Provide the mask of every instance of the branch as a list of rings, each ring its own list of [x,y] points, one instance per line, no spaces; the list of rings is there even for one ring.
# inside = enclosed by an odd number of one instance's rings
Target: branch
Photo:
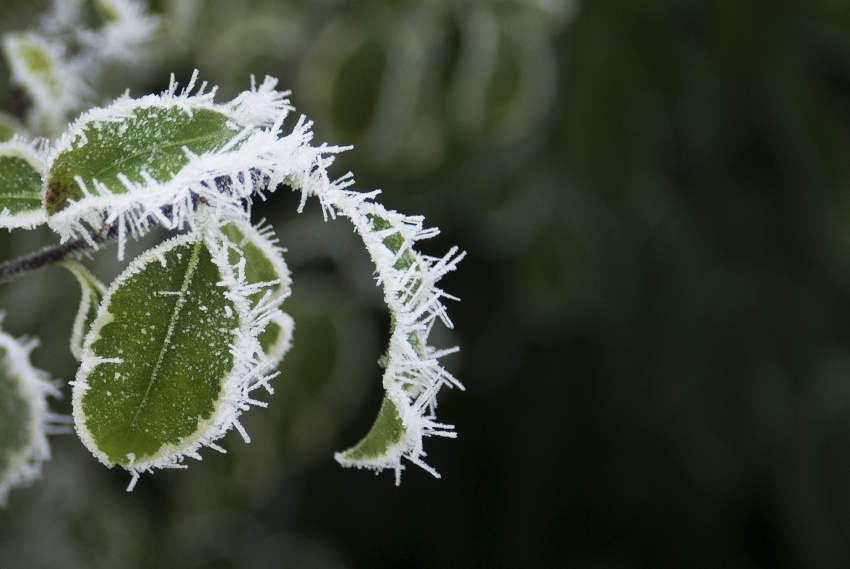
[[[117,224],[110,227],[105,227],[100,233],[93,233],[86,237],[82,237],[62,244],[47,246],[39,250],[15,259],[0,263],[0,283],[6,283],[22,275],[69,258],[77,258],[89,251],[97,249],[101,245],[117,239],[118,233]]]

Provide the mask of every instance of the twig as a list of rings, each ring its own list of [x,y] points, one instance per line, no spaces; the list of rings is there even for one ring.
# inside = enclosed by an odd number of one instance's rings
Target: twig
[[[77,258],[86,252],[96,249],[101,245],[117,239],[118,234],[117,225],[106,227],[99,233],[93,233],[87,238],[80,238],[61,244],[47,246],[39,250],[15,259],[0,263],[0,283],[8,282],[22,275],[69,258]]]

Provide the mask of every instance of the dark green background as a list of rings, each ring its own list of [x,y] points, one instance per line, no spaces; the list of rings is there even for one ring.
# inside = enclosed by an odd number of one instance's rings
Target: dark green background
[[[397,489],[391,476],[341,469],[331,457],[366,431],[380,404],[378,359],[389,326],[365,256],[344,220],[324,225],[315,205],[296,218],[297,197],[281,190],[254,212],[274,223],[294,270],[294,296],[283,305],[296,319],[295,342],[268,410],[253,409],[244,420],[255,441],[245,446],[234,433],[225,438],[228,455],[207,452],[187,470],[144,476],[132,495],[122,491],[130,476],[102,469],[73,436],[53,439],[54,457],[38,487],[13,492],[9,509],[0,515],[0,560],[3,566],[98,567],[554,567],[598,569],[676,567],[846,567],[850,561],[850,7],[840,1],[738,0],[601,0],[582,3],[573,16],[547,25],[549,13],[519,1],[492,4],[505,23],[533,14],[534,31],[554,56],[557,90],[510,140],[497,139],[498,125],[523,79],[515,43],[502,42],[495,71],[483,78],[489,93],[483,126],[465,131],[448,95],[463,44],[464,14],[485,3],[439,3],[439,50],[426,51],[427,68],[436,71],[423,88],[422,103],[442,134],[443,153],[423,164],[409,157],[382,161],[363,139],[375,115],[386,71],[420,2],[200,2],[197,30],[165,48],[132,94],[163,89],[172,70],[184,83],[195,66],[228,97],[246,86],[248,73],[273,74],[294,91],[292,103],[316,120],[317,140],[356,144],[334,171],[353,170],[361,190],[383,187],[382,202],[443,229],[423,250],[437,256],[456,243],[469,255],[443,286],[463,300],[449,303],[455,331],[435,333],[435,343],[462,347],[445,362],[468,389],[443,393],[438,417],[457,426],[458,440],[426,440],[427,460],[444,476],[440,481],[411,465]],[[36,362],[61,378],[75,372],[66,344],[78,292],[72,277],[53,268],[3,288],[10,330],[42,336]],[[366,38],[350,58],[328,65],[336,91],[325,107],[297,86],[320,31],[336,20]],[[15,234],[3,244],[9,257],[56,239],[47,233]],[[112,250],[90,263],[105,278],[118,272]],[[27,26],[27,19],[6,7],[6,28]],[[156,8],[170,18],[178,3],[161,1]],[[281,34],[255,31],[281,20]]]

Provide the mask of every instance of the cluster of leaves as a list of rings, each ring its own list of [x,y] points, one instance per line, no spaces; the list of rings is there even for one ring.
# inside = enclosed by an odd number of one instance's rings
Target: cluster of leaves
[[[197,72],[182,92],[173,77],[168,91],[133,99],[127,93],[106,106],[88,109],[55,139],[26,140],[18,136],[0,145],[0,228],[31,228],[47,223],[72,250],[94,250],[117,238],[119,259],[124,258],[126,239],[142,237],[157,225],[178,234],[135,258],[108,287],[75,261],[63,262],[81,284],[82,298],[71,336],[71,351],[81,364],[73,384],[73,421],[82,443],[106,466],[120,465],[132,474],[131,489],[141,473],[158,468],[180,468],[204,446],[223,451],[215,442],[233,428],[250,440],[238,418],[253,405],[266,405],[252,394],[261,388],[271,392],[275,370],[291,344],[294,324],[279,306],[290,295],[290,274],[272,229],[250,223],[251,202],[285,186],[301,192],[301,209],[309,196],[317,197],[327,218],[349,217],[374,261],[392,317],[391,343],[383,360],[385,399],[373,428],[359,444],[336,456],[342,465],[395,470],[398,482],[405,458],[437,475],[423,460],[422,438],[429,435],[454,436],[452,427],[435,421],[436,395],[443,385],[461,386],[437,361],[445,353],[427,345],[431,328],[438,319],[450,327],[436,282],[462,258],[454,248],[442,259],[422,255],[412,246],[438,232],[423,228],[423,220],[389,211],[373,200],[377,193],[350,191],[351,175],[333,181],[326,170],[342,147],[311,146],[311,123],[301,117],[287,134],[282,128],[292,108],[271,77],[224,104],[215,103],[215,90],[196,85]],[[59,122],[80,104],[39,97],[47,85],[91,85],[95,72],[70,78],[77,67],[89,69],[108,59],[103,53],[127,54],[127,43],[146,42],[155,22],[132,0],[99,0],[95,4],[106,22],[99,31],[77,36],[81,46],[70,60],[47,40],[33,35],[7,36],[4,46],[16,79],[33,101],[28,123],[39,128]],[[9,486],[31,480],[48,452],[44,435],[58,419],[46,413],[45,395],[52,393],[25,357],[32,345],[7,341],[5,365],[10,395],[0,418],[24,429],[0,445],[0,498]],[[122,24],[137,32],[118,37]],[[56,6],[79,7],[81,2],[59,2]]]

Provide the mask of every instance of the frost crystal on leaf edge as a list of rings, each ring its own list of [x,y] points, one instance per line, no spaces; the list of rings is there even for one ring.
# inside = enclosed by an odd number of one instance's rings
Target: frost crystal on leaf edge
[[[249,242],[255,245],[265,256],[272,266],[279,279],[279,283],[270,296],[273,301],[282,302],[291,295],[291,274],[283,256],[284,250],[278,244],[278,240],[272,227],[263,220],[256,224],[252,224],[244,215],[223,217],[220,222],[222,227],[233,223],[243,235],[243,241],[238,245],[242,247]],[[294,329],[294,321],[290,315],[282,311],[270,322],[281,327],[281,332],[276,342],[271,345],[266,355],[268,359],[267,368],[270,372],[277,368],[292,345],[292,340]]]
[[[217,104],[212,102],[217,88],[205,93],[207,84],[203,83],[193,95],[197,78],[197,70],[187,87],[177,95],[177,84],[173,76],[169,90],[159,95],[148,95],[135,100],[126,95],[104,108],[95,108],[81,115],[58,141],[49,156],[46,172],[61,152],[78,144],[85,144],[84,129],[89,123],[120,122],[138,108],[179,108],[191,116],[192,110],[205,109],[220,113],[244,129],[220,150],[197,155],[184,148],[188,162],[167,181],[161,182],[142,171],[144,181],[139,184],[124,177],[121,188],[110,188],[97,181],[92,189],[77,181],[84,197],[49,217],[48,223],[61,237],[63,242],[73,237],[89,237],[91,229],[99,230],[103,224],[119,224],[119,258],[122,258],[127,231],[136,238],[148,232],[152,220],[169,230],[195,225],[195,202],[199,200],[232,216],[244,212],[244,201],[262,190],[256,187],[255,180],[262,179],[270,192],[281,182],[303,179],[323,170],[333,161],[328,155],[346,149],[341,147],[311,147],[311,124],[302,117],[288,135],[281,136],[282,123],[292,109],[286,97],[288,93],[274,90],[278,80],[267,76],[258,88],[253,80],[251,90],[242,93],[229,103]],[[221,187],[221,180],[228,182]]]
[[[439,358],[457,349],[439,351],[427,344],[429,332],[437,319],[451,329],[452,325],[441,299],[451,297],[435,286],[436,282],[455,267],[465,255],[453,247],[442,259],[422,255],[413,249],[414,242],[437,235],[438,229],[423,229],[423,218],[419,216],[404,216],[370,200],[380,192],[362,193],[346,190],[351,177],[344,177],[332,184],[323,173],[318,173],[302,185],[302,203],[310,195],[318,196],[326,216],[334,217],[338,213],[350,219],[361,237],[375,264],[379,283],[383,285],[385,300],[389,307],[394,323],[386,358],[383,385],[389,398],[396,407],[405,430],[404,437],[380,457],[367,460],[354,460],[346,456],[348,451],[335,454],[335,459],[343,465],[380,471],[387,468],[395,469],[397,485],[404,467],[400,459],[405,458],[437,477],[438,473],[424,462],[423,437],[428,436],[456,437],[453,426],[436,422],[437,392],[444,386],[463,388],[460,382],[439,364]],[[403,241],[394,253],[384,240],[397,234]],[[375,219],[381,219],[389,225],[384,229],[375,229]],[[409,266],[402,268],[397,267],[401,258],[411,259]]]

